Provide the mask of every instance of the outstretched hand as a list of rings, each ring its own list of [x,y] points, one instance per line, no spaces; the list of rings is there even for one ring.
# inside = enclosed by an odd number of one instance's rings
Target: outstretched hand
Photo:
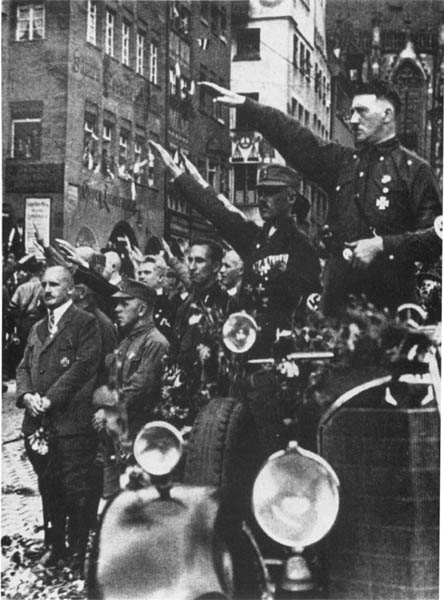
[[[220,94],[214,98],[214,101],[222,103],[233,107],[242,105],[245,101],[246,97],[232,91],[228,89],[211,82],[203,81],[198,83],[198,85],[206,87]]]
[[[183,172],[181,168],[176,164],[170,154],[159,144],[149,139],[149,144],[156,150],[168,171],[170,172],[174,179],[180,176]]]
[[[204,188],[209,186],[208,182],[204,179],[197,168],[189,159],[183,152],[180,152],[181,157],[185,166],[186,170],[196,181],[200,185]]]
[[[87,262],[79,256],[76,250],[70,243],[63,239],[58,238],[54,241],[56,241],[65,259],[74,264],[87,268],[90,268]]]

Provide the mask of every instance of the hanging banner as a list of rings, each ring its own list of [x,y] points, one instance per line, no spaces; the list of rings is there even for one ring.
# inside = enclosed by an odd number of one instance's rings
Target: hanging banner
[[[25,252],[35,254],[37,250],[34,244],[35,238],[35,228],[37,228],[40,237],[43,238],[45,245],[49,245],[50,239],[50,222],[51,200],[50,198],[25,198]]]

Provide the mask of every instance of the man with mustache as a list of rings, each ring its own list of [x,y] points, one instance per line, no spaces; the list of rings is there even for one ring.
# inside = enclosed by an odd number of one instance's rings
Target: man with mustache
[[[440,195],[430,166],[413,152],[402,146],[396,134],[396,119],[400,112],[399,94],[387,82],[375,81],[359,85],[355,90],[351,108],[350,122],[356,142],[356,150],[320,139],[295,119],[276,109],[264,105],[212,83],[201,82],[218,94],[215,100],[236,108],[248,124],[248,128],[261,132],[289,164],[325,190],[329,195],[329,208],[328,221],[333,237],[331,252],[324,275],[324,286],[321,307],[325,314],[336,314],[344,307],[350,294],[365,294],[368,300],[381,307],[395,308],[401,303],[415,300],[414,263],[405,257],[405,235],[432,227],[435,218],[441,211]],[[436,243],[415,260],[435,261],[441,251],[441,243]]]
[[[101,351],[101,341],[98,324],[94,316],[77,308],[72,301],[74,285],[71,273],[65,266],[47,267],[42,279],[43,297],[48,316],[34,324],[30,332],[23,359],[17,369],[17,406],[25,411],[22,427],[27,454],[37,474],[42,498],[46,541],[52,546],[41,559],[42,565],[55,565],[61,560],[67,558],[66,535],[69,543],[69,552],[76,567],[82,567],[89,531],[94,524],[100,491],[98,487],[94,462],[97,440],[91,424],[93,395]],[[45,440],[39,440],[39,429],[43,427]]]

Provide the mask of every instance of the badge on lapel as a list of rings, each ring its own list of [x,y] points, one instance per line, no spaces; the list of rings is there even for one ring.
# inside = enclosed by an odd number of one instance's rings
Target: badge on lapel
[[[66,357],[62,357],[60,361],[60,365],[64,368],[66,368],[70,366],[71,362],[69,358],[65,356]]]

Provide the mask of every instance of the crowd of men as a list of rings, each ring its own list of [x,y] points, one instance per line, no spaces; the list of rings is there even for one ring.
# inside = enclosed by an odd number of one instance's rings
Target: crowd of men
[[[17,406],[24,411],[23,429],[27,454],[37,474],[42,501],[48,551],[40,560],[45,564],[55,564],[69,555],[79,566],[83,563],[89,531],[93,528],[100,497],[113,495],[118,489],[119,452],[127,452],[140,428],[153,417],[153,410],[161,400],[160,385],[166,356],[187,371],[198,358],[200,327],[192,318],[196,307],[226,316],[241,309],[253,314],[261,331],[253,352],[258,356],[269,356],[277,329],[289,329],[293,318],[303,319],[306,312],[317,308],[314,298],[321,297],[321,310],[328,315],[337,315],[344,309],[349,294],[364,295],[377,306],[393,309],[402,302],[415,301],[415,262],[432,263],[440,257],[441,241],[434,223],[441,211],[439,191],[428,164],[399,144],[395,126],[399,103],[396,93],[384,84],[358,89],[353,101],[351,122],[357,143],[356,150],[322,141],[291,117],[213,84],[205,84],[220,94],[217,99],[242,111],[253,128],[269,139],[291,166],[268,164],[259,169],[257,193],[262,226],[248,219],[208,185],[185,155],[180,167],[162,146],[152,143],[173,179],[178,193],[216,227],[219,239],[196,238],[174,252],[165,241],[156,253],[145,255],[127,242],[125,262],[114,248],[100,253],[86,247],[74,248],[67,240],[56,240],[47,247],[36,231],[36,244],[44,261],[32,256],[5,256],[3,285],[4,337],[8,349],[3,363],[4,379],[17,377]],[[329,224],[332,237],[326,267],[322,270],[318,251],[301,228],[311,206],[299,192],[299,176],[292,166],[330,193]]]

